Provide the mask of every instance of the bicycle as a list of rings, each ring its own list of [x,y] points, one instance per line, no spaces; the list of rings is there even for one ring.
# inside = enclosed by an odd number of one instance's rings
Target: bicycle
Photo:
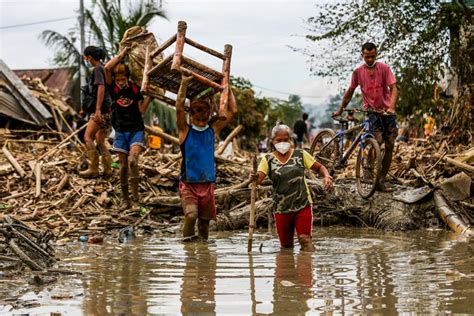
[[[364,121],[360,124],[348,129],[348,120],[341,117],[334,117],[334,120],[338,121],[341,127],[337,134],[331,129],[324,129],[318,132],[312,142],[310,152],[316,160],[323,164],[332,175],[337,168],[343,168],[347,166],[347,162],[356,147],[359,146],[356,163],[356,184],[359,195],[363,198],[367,199],[373,195],[380,177],[382,157],[380,146],[374,136],[369,130],[369,122],[366,115]],[[357,130],[359,131],[352,143],[346,151],[344,151],[344,137]],[[352,109],[347,109],[343,111],[355,111],[367,114],[371,112],[370,110]]]

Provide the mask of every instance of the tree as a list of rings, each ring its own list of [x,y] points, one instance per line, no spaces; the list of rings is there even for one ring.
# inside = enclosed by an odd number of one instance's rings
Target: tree
[[[155,0],[145,0],[135,1],[129,0],[124,3],[120,0],[94,0],[92,10],[86,9],[84,14],[86,23],[88,26],[93,39],[98,41],[98,45],[104,48],[110,53],[114,55],[118,52],[118,44],[122,38],[126,30],[133,26],[141,26],[146,28],[156,17],[167,18],[161,7],[161,4],[157,4]]]
[[[452,113],[458,112],[456,106],[464,106],[472,95],[473,69],[473,38],[469,34],[472,21],[472,7],[467,6],[465,1],[454,1],[448,3],[432,0],[408,1],[404,0],[386,1],[364,0],[352,0],[338,3],[333,2],[320,6],[317,15],[306,20],[310,32],[305,36],[310,42],[317,43],[322,52],[307,48],[300,51],[308,55],[313,73],[322,76],[337,76],[346,79],[360,60],[360,47],[366,40],[378,44],[380,57],[391,65],[399,81],[400,92],[399,107],[402,112],[408,114],[423,100],[428,97],[428,93],[447,69],[458,76],[460,100],[455,101]],[[452,127],[460,129],[471,121],[467,116],[463,122],[454,122]]]
[[[94,0],[92,8],[84,10],[85,22],[87,28],[86,45],[93,45],[100,46],[106,49],[108,53],[113,55],[117,53],[118,44],[127,29],[135,25],[146,27],[157,17],[166,18],[165,14],[161,7],[161,3],[157,4],[155,0],[141,0],[137,1],[129,0],[125,1],[117,0]],[[79,68],[80,63],[83,63],[80,52],[76,45],[78,40],[79,26],[77,25],[72,31],[65,35],[59,33],[51,30],[45,30],[39,36],[46,46],[54,48],[56,52],[53,60],[56,65],[66,67],[72,67],[76,72]]]
[[[303,111],[303,106],[300,97],[296,95],[290,95],[287,101],[275,98],[270,98],[271,104],[268,114],[267,126],[270,130],[277,122],[281,122],[288,126],[292,128],[294,124],[298,119],[302,117]]]
[[[340,105],[342,100],[343,94],[331,95],[326,102],[327,106],[324,114],[322,118],[321,117],[321,122],[320,127],[330,127],[330,128],[334,127],[334,121],[332,118],[332,113],[338,109]],[[356,93],[351,100],[346,109],[352,109],[361,107],[361,102],[362,102],[360,94]]]

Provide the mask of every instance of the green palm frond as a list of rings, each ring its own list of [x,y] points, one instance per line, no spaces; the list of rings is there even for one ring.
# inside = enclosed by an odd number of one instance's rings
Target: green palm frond
[[[56,50],[56,55],[54,59],[59,65],[64,66],[77,66],[81,61],[81,54],[78,50],[74,44],[73,40],[61,34],[51,30],[45,30],[39,35],[39,39],[44,42],[46,46],[50,47]]]
[[[107,47],[102,31],[100,27],[94,18],[91,11],[87,10],[84,11],[85,22],[89,27],[95,38],[97,39],[99,46],[106,48],[108,48]]]
[[[151,0],[92,0],[92,6],[85,10],[84,14],[87,31],[90,37],[86,45],[95,45],[100,46],[106,49],[109,55],[113,55],[117,53],[119,43],[126,31],[130,27],[138,25],[146,28],[156,17],[167,19],[166,15],[161,6],[161,1]],[[81,53],[75,48],[73,35],[62,35],[56,32],[47,30],[42,33],[40,37],[47,46],[52,47],[58,50],[55,57],[55,62],[64,66],[70,66],[79,65]],[[74,32],[78,34],[78,27]]]

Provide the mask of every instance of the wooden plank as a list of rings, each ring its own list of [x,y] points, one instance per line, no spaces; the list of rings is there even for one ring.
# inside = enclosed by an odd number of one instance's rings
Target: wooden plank
[[[165,42],[162,45],[152,52],[151,53],[151,58],[153,58],[160,54],[161,53],[172,44],[176,41],[177,35],[175,34]]]
[[[187,26],[185,21],[179,21],[178,24],[178,28],[176,41],[175,52],[173,56],[173,61],[171,67],[171,69],[178,70],[180,70],[182,63],[182,58],[184,47],[186,30]]]
[[[184,62],[206,73],[208,73],[220,79],[224,78],[224,74],[211,68],[204,65],[189,58],[185,56],[182,57],[182,58]]]
[[[182,73],[183,73],[188,76],[192,76],[197,80],[206,85],[215,89],[219,91],[223,91],[223,87],[217,83],[212,81],[205,77],[190,70],[183,67],[180,67],[181,74]]]
[[[219,52],[205,46],[192,40],[189,38],[185,38],[185,42],[190,45],[203,51],[210,54],[223,60],[225,60],[225,55]]]
[[[163,95],[162,95],[155,96],[155,99],[157,99],[166,103],[174,107],[176,102],[176,101],[170,98]]]
[[[225,115],[227,111],[227,106],[229,94],[229,90],[230,68],[232,52],[232,46],[226,43],[224,51],[225,58],[224,62],[222,72],[224,76],[222,79],[221,84],[223,88],[223,91],[220,98],[219,117],[225,119]]]
[[[173,55],[171,55],[166,58],[160,63],[152,68],[146,73],[148,76],[152,76],[158,72],[168,64],[172,61],[173,57]]]

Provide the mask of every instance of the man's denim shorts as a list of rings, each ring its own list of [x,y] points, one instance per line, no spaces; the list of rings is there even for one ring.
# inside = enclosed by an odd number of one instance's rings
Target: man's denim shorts
[[[396,121],[396,115],[390,116],[381,115],[374,113],[369,113],[367,117],[369,121],[369,130],[374,133],[378,132],[382,134],[383,139],[386,140],[392,137],[394,141],[398,134],[398,125]]]
[[[144,141],[144,131],[128,132],[121,132],[115,131],[115,138],[113,144],[113,150],[117,152],[121,152],[127,154],[129,153],[131,146],[138,145],[145,148]]]

